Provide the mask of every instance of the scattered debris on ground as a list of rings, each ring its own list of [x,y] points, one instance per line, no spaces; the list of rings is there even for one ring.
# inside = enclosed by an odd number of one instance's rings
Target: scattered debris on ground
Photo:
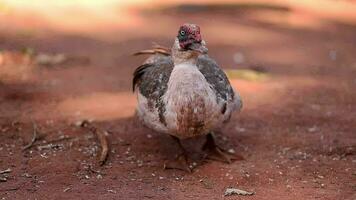
[[[6,182],[7,180],[7,178],[5,177],[0,176],[0,182]]]
[[[33,121],[33,136],[30,142],[31,143],[29,143],[22,148],[23,151],[28,149],[31,148],[37,139],[37,126]]]
[[[253,195],[256,193],[254,192],[248,192],[240,189],[232,188],[227,188],[224,194],[224,196],[239,195],[248,196]]]
[[[62,144],[56,144],[59,142],[66,141],[64,140],[69,140],[73,139],[72,137],[65,135],[61,135],[60,137],[49,141],[44,142],[37,146],[37,149],[41,151],[41,150],[48,149],[53,149],[63,146]],[[35,144],[32,146],[36,146]]]
[[[82,56],[71,55],[67,55],[62,53],[52,54],[44,53],[40,53],[36,55],[35,59],[34,59],[36,64],[40,66],[46,66],[48,67],[61,65],[62,66],[64,65],[69,66],[74,64],[85,65],[90,63],[90,59],[86,57]]]
[[[151,15],[146,13],[137,17],[141,30],[137,32],[138,26],[111,26],[118,23],[115,17],[107,29],[102,28],[107,23],[101,19],[99,24],[93,23],[91,27],[100,27],[100,33],[95,29],[80,31],[87,26],[76,27],[74,32],[62,26],[59,31],[43,26],[43,19],[31,14],[31,23],[23,24],[23,19],[29,16],[22,9],[20,20],[12,10],[10,15],[1,15],[0,58],[0,172],[0,199],[20,199],[53,197],[60,199],[76,198],[91,199],[114,199],[118,197],[125,199],[222,199],[227,187],[245,189],[245,193],[257,192],[252,196],[242,196],[241,192],[232,192],[226,199],[352,199],[356,190],[355,179],[356,153],[354,127],[356,93],[354,92],[356,67],[354,38],[356,31],[354,27],[305,12],[303,6],[297,9],[292,8],[285,11],[246,11],[232,12],[170,13],[168,18],[159,13]],[[221,143],[230,153],[241,153],[247,158],[243,161],[235,161],[230,165],[212,161],[199,161],[204,156],[199,147],[204,142],[204,138],[194,140],[186,145],[199,167],[191,174],[176,170],[163,170],[162,166],[167,157],[176,153],[177,148],[167,135],[153,132],[141,126],[132,118],[136,104],[135,95],[130,92],[132,70],[145,58],[133,58],[129,56],[132,52],[150,47],[146,40],[156,40],[170,47],[172,33],[182,21],[182,16],[190,18],[201,26],[208,39],[209,53],[230,76],[233,87],[239,91],[246,104],[241,115],[235,116],[224,126]],[[100,132],[94,134],[85,128],[71,125],[79,119],[95,119],[95,123],[90,121]],[[21,150],[33,140],[33,128],[30,119],[35,119],[38,128],[37,138],[25,152]],[[107,151],[102,151],[99,133],[105,134],[105,130],[109,130]],[[27,46],[38,48],[38,52],[20,51]],[[36,63],[36,57],[42,54],[50,57]],[[165,26],[163,30],[159,23],[149,23],[163,18]],[[102,159],[109,156],[103,167],[96,163]],[[218,26],[210,26],[212,16]],[[68,15],[57,18],[66,20]],[[119,38],[114,35],[123,31]]]
[[[54,55],[43,53],[39,53],[36,57],[35,59],[37,64],[40,65],[44,65],[49,66],[56,65],[64,63],[67,59],[67,57],[63,54],[52,54]]]
[[[12,172],[13,171],[9,168],[1,171],[0,172],[0,182],[6,182],[8,177],[7,174]]]
[[[101,151],[99,159],[99,163],[100,165],[104,165],[108,155],[109,149],[107,138],[106,139],[107,132],[100,130],[91,124],[88,120],[84,120],[83,122],[82,120],[81,126],[86,128],[96,135],[98,140],[99,140],[101,148]]]
[[[0,174],[3,174],[12,172],[13,171],[9,168],[1,171],[0,170]]]

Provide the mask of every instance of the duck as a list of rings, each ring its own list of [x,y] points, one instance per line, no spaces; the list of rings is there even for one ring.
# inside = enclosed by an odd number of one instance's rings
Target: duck
[[[136,114],[143,125],[156,132],[170,135],[176,141],[180,148],[180,152],[174,161],[169,162],[164,165],[166,169],[179,169],[191,171],[191,168],[188,162],[188,154],[182,144],[182,140],[189,138],[202,136],[206,136],[206,141],[203,146],[203,150],[208,152],[208,157],[214,158],[229,163],[234,159],[233,155],[217,145],[216,139],[214,133],[223,127],[230,119],[233,113],[240,112],[242,108],[242,100],[238,92],[233,89],[226,75],[216,62],[216,61],[208,56],[208,50],[206,43],[202,38],[199,25],[186,23],[181,25],[176,36],[171,49],[156,45],[155,48],[138,52],[136,55],[147,54],[151,55],[134,71],[132,82],[134,93],[137,89],[137,103]]]

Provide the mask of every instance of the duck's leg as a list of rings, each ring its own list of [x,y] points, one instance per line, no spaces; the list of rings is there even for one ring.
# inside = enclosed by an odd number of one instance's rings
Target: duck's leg
[[[175,160],[171,160],[164,163],[164,169],[177,169],[189,172],[192,172],[191,168],[189,166],[188,162],[187,153],[182,144],[179,138],[172,136],[172,137],[178,144],[181,151],[181,153],[176,156]]]
[[[214,136],[212,132],[206,136],[206,143],[204,144],[203,149],[205,151],[207,151],[207,155],[206,158],[213,160],[215,160],[230,163],[228,164],[232,163],[233,160],[242,160],[244,159],[242,156],[230,153],[226,151],[220,147],[216,144]]]

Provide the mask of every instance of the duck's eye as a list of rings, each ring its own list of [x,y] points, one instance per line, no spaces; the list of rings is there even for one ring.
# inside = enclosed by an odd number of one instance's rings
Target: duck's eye
[[[180,33],[181,36],[184,36],[185,35],[185,31],[181,30]]]

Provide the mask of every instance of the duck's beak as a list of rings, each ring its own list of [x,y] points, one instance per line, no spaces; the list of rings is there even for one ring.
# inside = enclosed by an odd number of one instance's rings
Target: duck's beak
[[[198,52],[202,54],[206,54],[208,52],[208,48],[205,46],[205,42],[203,41],[199,42],[195,42],[190,44],[188,48],[191,50]]]

